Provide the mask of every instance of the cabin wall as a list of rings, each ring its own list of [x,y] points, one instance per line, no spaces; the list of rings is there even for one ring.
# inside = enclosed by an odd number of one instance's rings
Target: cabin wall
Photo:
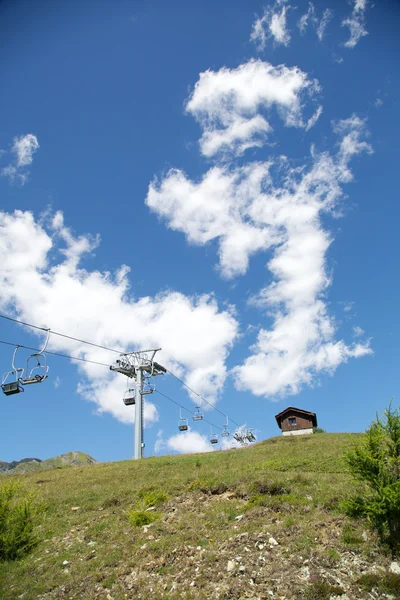
[[[281,423],[282,432],[297,431],[295,430],[313,429],[313,423],[312,419],[306,416],[299,412],[295,411],[289,411],[285,416]],[[291,424],[290,420],[296,418],[296,424]]]
[[[313,428],[305,428],[307,429],[294,430],[294,429],[287,431],[283,431],[283,436],[303,435],[308,434],[313,434]]]

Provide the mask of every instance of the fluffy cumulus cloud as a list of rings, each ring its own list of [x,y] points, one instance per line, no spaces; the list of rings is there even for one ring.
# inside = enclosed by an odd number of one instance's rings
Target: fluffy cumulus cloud
[[[195,431],[186,430],[186,432],[177,434],[169,438],[166,443],[166,447],[174,452],[181,453],[196,453],[209,452],[213,450],[213,446],[210,443],[207,437]]]
[[[324,10],[320,18],[317,16],[315,6],[310,2],[307,12],[303,15],[302,15],[297,24],[301,34],[304,34],[309,25],[311,25],[315,31],[319,40],[322,41],[324,37],[326,29],[333,16],[333,11],[328,8]]]
[[[363,36],[369,35],[365,27],[365,14],[367,6],[367,0],[352,0],[353,8],[351,15],[342,21],[341,26],[349,28],[350,36],[348,40],[344,44],[345,47],[350,48],[354,48]]]
[[[287,24],[287,12],[292,8],[287,2],[287,0],[276,0],[274,5],[265,7],[263,17],[257,18],[253,24],[250,40],[255,43],[259,51],[264,50],[268,39],[272,39],[275,45],[280,45],[289,46],[291,37]]]
[[[2,169],[1,174],[9,177],[11,181],[16,181],[22,185],[26,184],[29,174],[28,168],[32,163],[34,154],[39,148],[39,144],[36,136],[32,134],[28,134],[24,136],[14,138],[11,152],[14,156],[14,161]]]
[[[160,361],[211,401],[215,401],[227,375],[225,359],[237,335],[238,325],[231,309],[220,310],[213,296],[188,297],[178,292],[170,291],[151,297],[147,296],[134,299],[130,292],[129,269],[124,265],[114,273],[86,269],[81,266],[82,260],[88,252],[93,252],[100,241],[97,236],[75,236],[65,224],[62,213],[36,220],[31,212],[16,211],[12,214],[0,211],[0,309],[4,312],[13,311],[16,316],[26,321],[109,347],[125,350],[135,350],[145,347],[164,347]],[[95,402],[100,412],[109,412],[123,422],[132,422],[134,414],[121,401],[127,379],[99,365],[79,362],[80,377],[79,392],[89,400]],[[118,355],[54,335],[50,336],[49,349],[94,361],[112,364]],[[145,419],[148,424],[157,420],[157,410],[149,400],[145,406]]]
[[[270,326],[261,328],[249,357],[232,371],[237,388],[268,397],[296,393],[306,384],[311,384],[316,376],[323,372],[331,373],[351,357],[357,357],[372,353],[367,339],[349,345],[336,338],[335,320],[327,313],[326,294],[331,282],[326,268],[327,252],[333,239],[321,224],[321,216],[334,210],[343,198],[343,185],[352,181],[352,175],[349,163],[353,157],[372,150],[366,139],[365,121],[355,115],[332,125],[338,137],[335,152],[318,152],[312,146],[310,158],[303,166],[293,165],[289,159],[283,156],[241,164],[218,164],[210,168],[200,180],[193,181],[181,170],[173,169],[162,179],[151,182],[146,201],[149,207],[164,219],[170,228],[183,232],[191,243],[203,245],[212,240],[218,241],[219,267],[223,276],[229,278],[246,273],[251,255],[268,249],[272,256],[267,265],[272,278],[250,301],[266,313]]]
[[[304,105],[309,98],[316,96],[319,90],[318,82],[309,78],[297,67],[289,67],[282,65],[275,67],[267,62],[259,60],[251,60],[234,69],[223,68],[217,71],[209,70],[201,74],[192,94],[186,105],[186,111],[195,117],[204,131],[200,140],[201,152],[209,158],[221,151],[242,154],[247,148],[263,145],[272,128],[267,118],[268,112],[274,109],[287,127],[307,127],[308,121],[303,118]]]
[[[157,449],[166,449],[176,453],[189,454],[210,452],[214,450],[227,450],[241,447],[240,443],[230,438],[225,438],[219,437],[218,444],[212,445],[211,444],[208,436],[189,429],[188,431],[174,435],[169,438],[165,441],[158,438],[156,442]]]

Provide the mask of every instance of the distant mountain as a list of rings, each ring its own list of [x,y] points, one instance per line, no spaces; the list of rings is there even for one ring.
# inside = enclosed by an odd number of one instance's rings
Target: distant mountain
[[[9,463],[2,461],[0,461],[0,472],[8,471],[13,469],[19,465],[21,463],[25,463],[34,461],[39,463],[42,462],[41,459],[35,458],[25,458],[20,461],[13,461]]]
[[[9,463],[0,460],[0,474],[22,474],[36,471],[40,471],[55,468],[60,468],[70,466],[80,466],[97,463],[95,459],[89,455],[81,452],[70,452],[56,457],[43,460],[35,458],[25,458],[19,461],[13,461]]]

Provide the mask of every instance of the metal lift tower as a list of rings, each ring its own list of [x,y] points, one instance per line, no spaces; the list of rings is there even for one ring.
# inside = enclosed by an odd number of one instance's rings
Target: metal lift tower
[[[138,394],[136,394],[135,409],[134,446],[134,460],[143,458],[143,449],[145,445],[143,441],[143,415],[144,395],[153,393],[156,387],[149,381],[152,377],[165,374],[166,370],[163,366],[154,361],[154,355],[162,348],[127,353],[121,354],[119,358],[114,366],[110,366],[110,370],[115,371],[135,380]]]

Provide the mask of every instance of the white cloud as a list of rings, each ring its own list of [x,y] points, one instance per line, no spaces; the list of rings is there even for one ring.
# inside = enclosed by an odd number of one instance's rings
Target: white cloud
[[[187,454],[196,453],[201,453],[210,452],[214,449],[209,440],[206,436],[201,434],[196,431],[188,430],[188,431],[179,433],[169,438],[166,443],[167,447],[175,452]]]
[[[56,376],[53,382],[53,384],[56,390],[57,389],[61,386],[61,380],[59,376]]]
[[[262,180],[269,177],[269,164],[254,163],[249,167],[240,168],[231,172],[227,167],[215,167],[209,170],[198,184],[191,182],[182,171],[171,170],[161,182],[154,181],[149,187],[146,203],[155,212],[166,219],[170,228],[185,232],[189,242],[202,245],[214,239],[220,239],[220,267],[223,275],[228,278],[244,273],[247,269],[250,255],[262,249],[267,249],[271,243],[267,230],[263,230],[249,221],[245,224],[240,214],[246,214],[249,200],[259,190]]]
[[[315,125],[321,115],[323,111],[323,107],[320,105],[317,109],[315,113],[309,118],[306,125],[305,130],[308,131]]]
[[[342,302],[343,306],[343,308],[344,312],[348,313],[352,311],[354,307],[354,302]]]
[[[296,393],[306,384],[311,384],[321,371],[331,373],[350,358],[372,353],[368,343],[348,345],[335,339],[335,323],[328,313],[325,296],[331,282],[326,270],[326,256],[332,238],[321,226],[321,213],[333,211],[343,197],[342,185],[353,180],[349,162],[354,156],[373,150],[365,140],[365,121],[354,115],[348,119],[334,123],[334,131],[340,136],[336,153],[317,153],[313,147],[309,164],[292,166],[286,157],[266,162],[251,162],[243,166],[219,166],[211,168],[199,182],[192,182],[182,171],[172,170],[160,181],[151,183],[146,201],[150,208],[165,219],[171,228],[185,233],[189,242],[202,245],[214,239],[219,242],[219,267],[226,278],[246,273],[251,255],[269,249],[273,254],[267,265],[274,281],[261,289],[251,303],[268,312],[272,323],[270,328],[261,328],[251,354],[244,363],[232,369],[238,389],[249,390],[256,395],[272,396]]]
[[[191,385],[194,381],[199,394],[206,394],[210,402],[215,402],[227,376],[225,359],[237,335],[238,324],[230,308],[220,311],[214,298],[208,294],[190,298],[172,290],[152,297],[146,296],[136,299],[132,297],[128,277],[129,269],[124,265],[113,274],[81,268],[80,263],[85,253],[90,252],[99,242],[98,238],[90,236],[75,237],[65,225],[62,214],[44,217],[44,222],[37,222],[31,212],[16,211],[11,214],[0,212],[0,310],[14,313],[25,321],[118,349],[139,349],[145,347],[164,347],[159,360]],[[109,412],[122,422],[133,422],[134,412],[123,404],[122,397],[126,387],[126,377],[112,373],[103,367],[80,362],[78,368],[81,376],[78,391],[85,397],[96,404],[99,412]],[[117,355],[56,336],[50,336],[49,349],[68,353],[91,360],[112,364]],[[145,404],[145,420],[150,424],[158,419],[154,405],[150,401]],[[51,375],[56,374],[56,365],[51,359]],[[21,340],[22,331],[17,330],[17,343]]]
[[[218,443],[214,445],[211,444],[209,435],[201,433],[190,428],[185,432],[180,432],[172,436],[166,440],[162,439],[163,432],[161,429],[157,435],[157,439],[154,448],[156,454],[168,449],[174,452],[185,454],[209,452],[216,450],[228,450],[242,447],[242,445],[231,437],[222,437],[217,431],[218,437]]]
[[[33,160],[33,154],[39,149],[39,144],[36,136],[32,134],[28,134],[20,137],[14,137],[13,144],[11,151],[15,156],[15,164],[10,164],[2,169],[1,174],[4,176],[8,176],[12,181],[17,180],[22,186],[26,183],[29,173],[26,168],[32,164]]]
[[[12,150],[15,154],[17,158],[17,167],[24,167],[32,164],[33,158],[33,154],[39,149],[39,144],[36,136],[32,134],[28,134],[19,138],[14,138],[14,142]]]
[[[157,432],[157,434],[156,441],[154,447],[154,454],[159,455],[162,451],[165,448],[166,444],[163,438],[163,431],[162,429]]]
[[[310,1],[308,11],[303,15],[302,15],[297,24],[301,34],[304,34],[309,24],[311,24],[315,31],[320,42],[323,40],[326,29],[333,16],[333,11],[330,9],[325,9],[320,19],[316,16],[316,12],[314,6]]]
[[[353,329],[353,333],[354,337],[359,337],[363,336],[365,332],[362,328],[358,326],[354,326]]]
[[[343,45],[348,48],[354,48],[362,37],[368,35],[368,33],[365,27],[365,14],[367,6],[367,0],[353,0],[354,6],[351,15],[341,22],[342,27],[348,27],[350,32],[350,37]]]
[[[333,12],[329,9],[325,9],[323,13],[322,17],[319,22],[316,26],[316,32],[319,40],[322,41],[323,38],[328,24],[332,18],[333,16]]]
[[[290,43],[290,33],[287,26],[287,13],[292,7],[287,2],[287,0],[276,0],[275,5],[265,7],[263,16],[254,22],[252,32],[249,40],[255,43],[259,51],[264,50],[268,39],[272,38],[275,45],[281,44],[287,47]]]
[[[346,165],[353,156],[363,152],[372,153],[373,151],[370,145],[361,137],[360,133],[365,131],[365,120],[361,119],[357,115],[353,114],[350,118],[341,120],[333,123],[333,128],[335,132],[342,136],[343,136],[340,143],[340,156],[342,165],[346,170]],[[348,172],[349,181],[352,178],[350,173]]]
[[[209,70],[201,74],[192,94],[186,105],[186,111],[193,115],[200,124],[203,130],[200,145],[202,153],[209,157],[220,151],[241,154],[249,147],[262,145],[273,129],[261,111],[269,111],[274,108],[287,127],[306,127],[308,123],[303,120],[303,112],[305,100],[315,96],[320,89],[316,80],[311,80],[297,67],[275,66],[260,60],[251,60],[234,69],[222,68],[216,72]]]
[[[272,129],[268,122],[262,116],[258,115],[249,119],[237,117],[232,123],[227,125],[225,129],[207,129],[202,137],[201,144],[202,154],[208,157],[213,155],[221,150],[230,151],[235,148],[238,155],[243,154],[245,150],[251,147],[263,145],[263,140]]]

